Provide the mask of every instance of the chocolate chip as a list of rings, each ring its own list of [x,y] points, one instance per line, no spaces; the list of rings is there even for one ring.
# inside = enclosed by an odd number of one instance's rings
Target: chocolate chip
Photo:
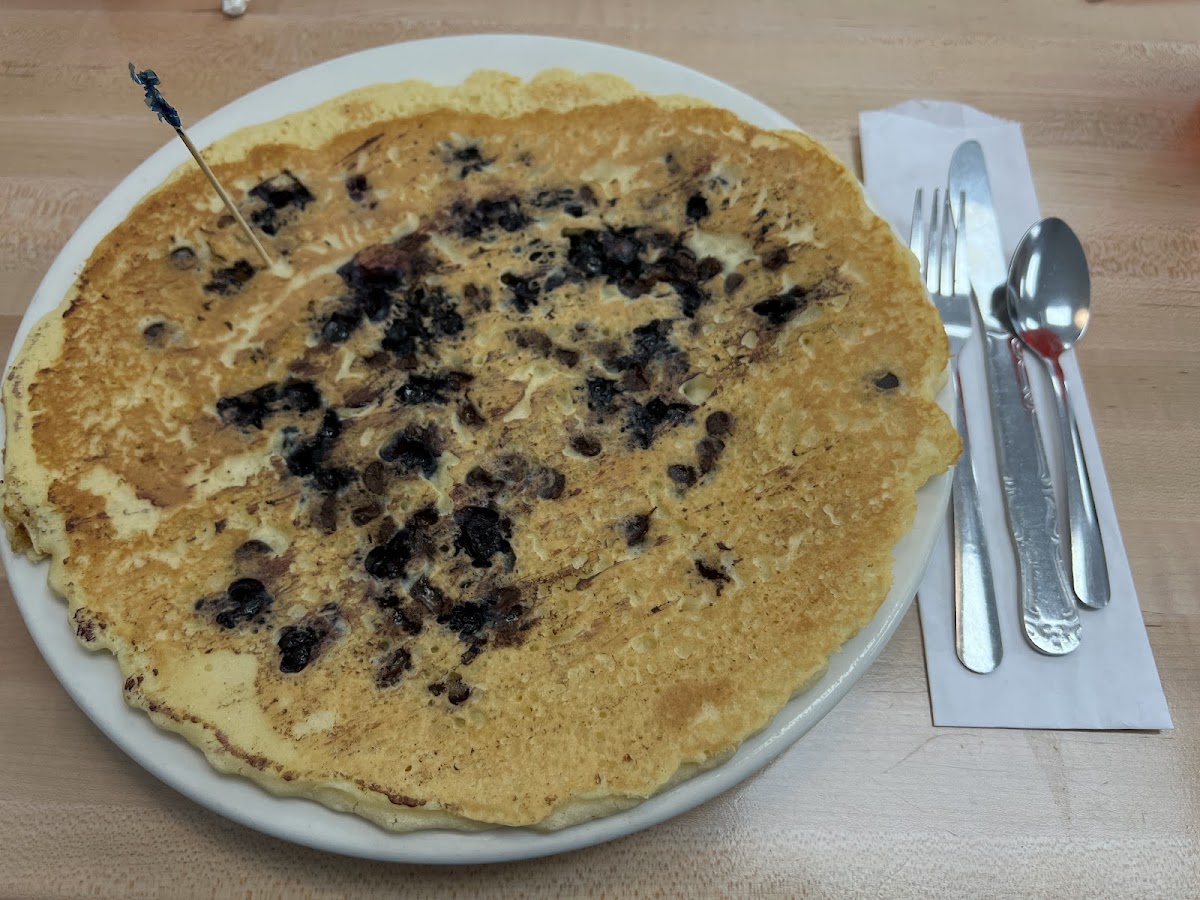
[[[365,195],[370,188],[367,178],[364,174],[359,173],[350,176],[345,179],[344,185],[348,195],[351,200],[357,203],[362,201]]]
[[[500,276],[501,283],[508,287],[511,293],[511,303],[516,310],[523,314],[528,313],[531,307],[538,305],[542,285],[532,276],[521,276],[507,271]]]
[[[427,577],[422,576],[409,588],[409,596],[435,616],[440,615],[446,610],[446,598],[444,592],[430,583]]]
[[[667,467],[667,473],[671,480],[681,487],[686,488],[694,485],[698,479],[698,474],[695,468],[689,465],[673,464]]]
[[[427,685],[427,690],[434,696],[439,696],[446,691],[446,684],[442,682],[435,682]]]
[[[685,403],[667,403],[659,398],[654,398],[645,404],[631,403],[628,411],[625,429],[635,446],[645,449],[650,447],[658,434],[663,428],[673,426],[686,421],[693,407]]]
[[[600,442],[594,437],[590,435],[578,435],[571,438],[570,443],[571,448],[584,457],[592,458],[600,454],[602,450]]]
[[[297,673],[305,669],[316,655],[316,651],[327,633],[327,629],[306,625],[286,626],[281,630],[277,645],[281,655],[279,667],[281,672],[289,674]]]
[[[724,442],[719,438],[707,436],[698,441],[696,448],[698,468],[701,474],[706,474],[712,470],[717,459],[725,448]]]
[[[470,375],[464,372],[453,371],[446,373],[434,373],[427,375],[413,374],[396,392],[396,396],[404,405],[420,405],[430,403],[442,405],[447,402],[447,393],[459,390],[473,379]]]
[[[551,352],[553,345],[551,339],[542,332],[532,328],[512,329],[506,335],[516,346],[522,349],[530,349],[541,355],[547,355]]]
[[[244,429],[252,428],[261,429],[266,419],[275,412],[275,404],[279,397],[276,383],[269,383],[237,395],[219,398],[215,406],[222,423]]]
[[[786,247],[778,247],[771,251],[763,258],[762,263],[763,267],[770,271],[775,271],[781,268],[789,262],[789,256]]]
[[[733,294],[744,282],[745,278],[741,273],[733,272],[726,276],[724,283],[724,290],[727,295]]]
[[[639,393],[650,389],[650,382],[642,366],[638,365],[630,368],[624,372],[620,381],[620,386],[622,390],[633,393]]]
[[[351,522],[356,526],[360,527],[370,522],[379,517],[382,513],[382,507],[377,503],[372,503],[367,505],[355,508],[351,513]]]
[[[697,265],[697,278],[702,281],[707,281],[720,274],[723,269],[722,263],[715,257],[710,256],[702,258]]]
[[[469,506],[456,511],[453,518],[459,529],[455,539],[455,546],[467,554],[475,567],[489,567],[495,554],[500,554],[505,557],[510,569],[516,559],[508,539],[511,533],[511,524],[496,511],[487,507]]]
[[[399,682],[404,673],[412,669],[411,653],[406,649],[401,647],[394,650],[383,659],[376,673],[375,682],[377,687],[384,688],[392,686]]]
[[[519,198],[514,195],[484,198],[476,202],[474,206],[463,200],[456,201],[449,209],[450,229],[467,238],[478,238],[497,228],[510,233],[524,228],[531,221],[522,209]]]
[[[402,576],[413,555],[413,534],[407,529],[400,529],[385,544],[372,549],[365,558],[364,567],[371,576],[380,580],[394,580]]]
[[[363,471],[361,478],[364,488],[371,493],[378,495],[385,493],[387,489],[387,467],[381,462],[376,460],[369,463]]]
[[[383,461],[395,463],[399,469],[405,472],[418,472],[430,478],[437,470],[440,453],[440,440],[433,426],[424,427],[416,425],[410,425],[393,435],[380,449],[379,456]]]
[[[892,390],[898,387],[900,383],[898,376],[891,372],[886,372],[874,378],[874,383],[876,387],[882,390]]]
[[[265,181],[250,190],[249,195],[265,202],[266,206],[251,213],[249,222],[269,235],[275,235],[283,223],[283,213],[292,209],[302,209],[316,199],[302,182],[286,169],[281,174]]]
[[[556,348],[553,352],[554,358],[561,364],[568,368],[573,368],[579,361],[580,355],[577,351],[566,348]]]
[[[565,487],[566,476],[557,469],[550,467],[539,467],[531,477],[531,485],[538,498],[551,500],[559,498],[562,494]]]
[[[236,294],[255,275],[256,270],[247,259],[240,259],[228,267],[215,270],[211,273],[210,281],[202,287],[206,292],[215,293],[226,296]]]
[[[705,198],[700,194],[695,194],[688,199],[686,205],[686,217],[690,220],[695,221],[707,217],[710,213],[709,207]]]
[[[476,466],[466,473],[465,482],[468,486],[475,488],[480,488],[490,491],[497,491],[504,486],[505,481],[496,478],[484,468]]]
[[[627,545],[631,547],[641,544],[647,535],[650,525],[650,514],[635,514],[622,520],[621,525]]]
[[[732,429],[732,418],[728,412],[717,410],[708,415],[705,421],[705,429],[708,435],[715,437],[719,437],[728,434]]]
[[[246,541],[237,547],[234,552],[234,558],[239,561],[247,561],[260,556],[269,555],[274,553],[273,548],[268,544],[260,540],[254,539]]]
[[[337,501],[331,496],[326,496],[314,514],[313,521],[316,527],[326,534],[331,534],[337,530]]]
[[[269,609],[273,599],[260,580],[249,578],[243,578],[233,581],[228,587],[224,595],[214,603],[220,609],[215,618],[216,623],[226,629],[233,629],[243,622],[253,620]]]
[[[594,411],[604,412],[611,409],[619,393],[617,382],[603,377],[594,376],[587,379],[586,384],[588,408]]]
[[[500,455],[496,461],[496,469],[501,478],[511,483],[518,483],[524,481],[529,471],[529,463],[521,454],[512,452]]]
[[[142,334],[147,344],[154,346],[160,345],[168,327],[162,322],[156,322],[148,325],[144,328]]]
[[[732,582],[732,578],[721,569],[708,566],[703,560],[695,559],[695,568],[699,575],[707,580],[715,582],[718,595],[723,591],[724,584]]]
[[[771,326],[780,326],[789,320],[792,316],[806,308],[809,302],[808,292],[797,286],[783,294],[775,295],[757,303],[752,306],[752,311],[765,319]]]
[[[451,704],[460,705],[466,701],[470,696],[471,690],[468,686],[460,681],[450,683],[448,690],[447,698]]]
[[[421,622],[401,609],[397,608],[391,612],[390,619],[393,626],[405,634],[410,636],[414,636],[418,634],[423,630],[423,626]]]
[[[182,270],[189,270],[194,268],[197,264],[197,257],[195,252],[190,247],[182,246],[171,251],[170,256],[171,264],[176,268]]]
[[[319,408],[322,404],[322,397],[320,392],[314,384],[307,381],[296,380],[285,382],[279,391],[279,404],[282,409],[302,413],[308,412]]]
[[[407,527],[414,529],[421,529],[428,528],[436,524],[439,520],[440,516],[435,505],[431,504],[427,504],[412,513],[406,523]]]
[[[475,428],[482,427],[485,423],[484,418],[472,402],[468,399],[464,399],[460,403],[457,410],[459,420],[468,427]]]

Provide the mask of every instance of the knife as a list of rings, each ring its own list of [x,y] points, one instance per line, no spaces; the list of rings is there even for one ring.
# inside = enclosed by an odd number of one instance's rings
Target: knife
[[[1009,329],[1006,321],[1008,270],[999,233],[984,156],[978,141],[967,141],[956,148],[949,168],[949,188],[951,197],[965,196],[965,230],[970,279],[983,323],[984,356],[997,448],[997,462],[1018,563],[1020,603],[1025,637],[1036,650],[1049,655],[1063,655],[1079,647],[1081,627],[1076,602],[1061,552],[1056,503],[1020,341]]]

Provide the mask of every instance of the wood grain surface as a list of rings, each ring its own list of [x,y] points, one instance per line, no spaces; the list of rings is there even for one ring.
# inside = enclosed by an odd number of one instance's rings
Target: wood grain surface
[[[775,107],[849,159],[855,158],[857,112],[917,96],[957,99],[1023,123],[1042,206],[1074,223],[1093,264],[1094,314],[1081,361],[1151,640],[1177,728],[1162,734],[933,729],[915,611],[871,671],[818,727],[759,776],[687,815],[618,842],[546,860],[487,867],[437,869],[366,863],[301,849],[233,825],[163,786],[121,753],[78,711],[40,658],[7,591],[0,587],[0,897],[176,897],[475,896],[484,892],[514,896],[1097,897],[1200,897],[1200,381],[1200,5],[1192,0],[837,0],[701,0],[697,2],[541,0],[254,0],[244,19],[224,19],[217,0],[1,0],[0,5],[0,344],[7,347],[37,284],[69,235],[116,182],[170,136],[141,105],[124,69],[128,60],[171,72],[168,97],[193,121],[257,86],[315,62],[382,43],[457,32],[537,32],[603,41],[661,55],[725,80]]]

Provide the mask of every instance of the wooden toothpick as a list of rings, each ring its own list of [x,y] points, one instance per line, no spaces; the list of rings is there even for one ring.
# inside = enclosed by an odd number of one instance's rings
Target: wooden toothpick
[[[158,89],[161,81],[153,70],[136,71],[134,65],[130,62],[129,69],[131,79],[145,90],[145,104],[158,116],[159,120],[167,122],[175,131],[197,163],[229,211],[268,267],[273,268],[274,262],[267,252],[226,191],[220,183],[183,128],[177,111],[165,101]]]

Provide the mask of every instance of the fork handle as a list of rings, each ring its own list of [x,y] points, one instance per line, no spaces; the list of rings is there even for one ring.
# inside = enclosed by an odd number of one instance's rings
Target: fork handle
[[[952,517],[955,631],[957,656],[966,668],[980,674],[991,673],[1001,661],[1003,652],[999,626],[997,602],[990,556],[983,528],[957,358],[953,362],[951,380],[958,428],[964,449],[953,474],[951,513]]]

